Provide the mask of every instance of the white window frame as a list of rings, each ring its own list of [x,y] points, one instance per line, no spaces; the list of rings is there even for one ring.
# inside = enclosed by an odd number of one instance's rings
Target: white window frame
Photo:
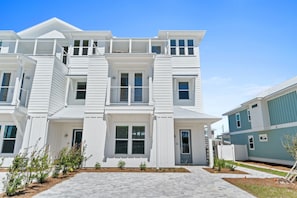
[[[255,150],[255,145],[254,136],[253,135],[249,135],[248,138],[248,146],[249,150]],[[251,143],[253,146],[253,148],[251,148]],[[251,142],[249,141],[252,140]]]
[[[113,154],[117,157],[143,157],[147,155],[147,142],[149,138],[148,133],[148,129],[147,124],[143,123],[115,123],[114,126],[113,132],[114,136],[113,145]],[[116,141],[118,140],[127,140],[128,142],[127,154],[116,153]],[[133,139],[132,136],[132,129],[134,126],[137,127],[144,127],[145,132],[144,139]],[[144,141],[144,153],[142,154],[134,154],[132,153],[133,147],[132,149],[133,143],[133,141]],[[128,139],[118,138],[116,138],[116,127],[119,126],[127,126],[128,128]]]
[[[268,138],[267,134],[259,134],[259,142],[268,142]]]
[[[236,113],[235,116],[236,123],[235,123],[237,128],[241,128],[241,118],[240,113]]]
[[[248,122],[251,122],[251,113],[249,109],[247,109],[247,116]]]
[[[76,81],[75,88],[75,100],[85,100],[86,98],[87,84],[87,82],[85,81]],[[77,98],[77,93],[80,92],[85,92],[85,98]],[[85,83],[86,88],[84,89],[78,89],[78,84],[80,83]]]
[[[90,49],[92,45],[91,42],[93,41],[86,39],[74,39],[73,42],[73,48],[72,55],[75,56],[86,56],[90,54]],[[79,45],[77,46],[75,46],[75,42],[78,41],[79,41]],[[84,41],[87,41],[88,43],[88,45],[86,46],[84,45]],[[75,52],[77,48],[78,52],[77,55]],[[86,51],[87,53],[85,54],[84,52]]]
[[[195,49],[194,51],[195,45],[195,39],[189,38],[171,38],[170,41],[169,46],[170,44],[170,55],[177,56],[194,56],[195,54]],[[193,46],[189,46],[188,43],[191,39],[193,42]],[[175,40],[175,46],[171,45],[171,41],[174,40]],[[193,53],[194,54],[189,54],[189,49],[192,49]],[[172,49],[174,49],[175,50],[175,54],[172,54]],[[183,41],[183,45],[180,45],[180,41]],[[182,55],[181,52],[182,50],[180,49],[183,49],[184,53]]]
[[[190,82],[186,80],[182,81],[178,81],[178,86],[177,84],[178,88],[178,100],[190,100]],[[187,83],[188,87],[188,89],[180,89],[180,83]],[[188,94],[188,98],[180,98],[181,94],[180,96],[180,92],[187,92]]]
[[[4,134],[6,126],[15,126],[15,127],[17,126],[13,123],[8,122],[6,123],[0,123],[0,135],[1,133],[0,138],[0,155],[3,156],[13,156],[17,153],[16,150],[18,143],[18,128],[16,132],[16,137],[14,138],[4,138],[5,132]],[[5,139],[6,140],[12,140],[16,141],[14,143],[14,148],[13,153],[4,153],[2,152]]]

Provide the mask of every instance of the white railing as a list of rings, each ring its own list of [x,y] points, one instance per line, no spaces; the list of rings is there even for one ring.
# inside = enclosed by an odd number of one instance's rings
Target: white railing
[[[27,39],[23,40],[1,40],[0,53],[19,53],[27,55],[53,55],[57,57],[58,59],[62,59],[63,51],[63,46],[62,48],[59,44],[58,45],[56,40],[40,39],[31,40]]]
[[[15,105],[19,105],[25,107],[29,106],[28,105],[29,95],[29,91],[25,89],[21,88],[20,90],[15,89],[15,86],[0,86],[0,106]],[[17,95],[19,96],[15,98],[14,95],[18,94]]]
[[[148,86],[111,86],[111,79],[109,76],[107,86],[106,104],[107,106],[112,105],[126,105],[130,106],[133,105],[153,105],[153,99],[152,94],[153,96],[152,85],[152,77],[149,77],[149,81]]]

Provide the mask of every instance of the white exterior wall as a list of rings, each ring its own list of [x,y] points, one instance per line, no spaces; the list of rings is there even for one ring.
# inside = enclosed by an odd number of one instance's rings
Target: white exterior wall
[[[69,70],[69,74],[72,75],[86,75],[88,74],[88,70],[89,60],[88,56],[70,56],[69,59],[69,65],[68,63]]]
[[[33,58],[37,60],[37,66],[36,64],[35,74],[32,87],[31,94],[28,107],[28,113],[48,113],[49,108],[49,104],[51,89],[52,80],[55,57],[51,56],[41,56],[35,57],[35,56],[31,58]]]
[[[171,61],[170,57],[164,56],[156,56],[154,67],[153,92],[153,98],[155,106],[155,112],[158,113],[172,112],[173,110],[173,101],[172,80],[172,70]]]
[[[105,107],[106,95],[107,84],[108,76],[108,64],[104,56],[93,56],[89,58],[89,65],[88,72],[87,85],[86,102],[85,100],[86,108],[85,112],[99,113],[103,113]]]
[[[27,118],[27,123],[25,132],[22,145],[22,150],[27,149],[33,149],[34,146],[37,146],[37,148],[41,148],[47,144],[48,124],[47,114],[34,114]]]
[[[251,117],[251,126],[253,130],[263,130],[264,128],[264,116],[262,111],[263,109],[261,102],[256,102],[258,103],[254,103],[250,105],[249,104],[249,108]],[[257,107],[252,108],[253,104],[254,105],[257,104]]]
[[[153,140],[151,156],[151,166],[162,167],[172,167],[175,165],[174,144],[174,130],[173,115],[171,114],[164,114],[162,115],[158,114],[154,123],[155,130],[153,136]]]
[[[192,163],[198,165],[204,165],[207,163],[206,158],[206,146],[205,142],[204,129],[203,125],[200,125],[196,123],[186,123],[176,122],[174,126],[175,134],[174,132],[175,142],[175,162],[176,164],[180,164],[181,143],[180,138],[180,130],[185,129],[189,129],[191,132],[191,145],[192,159]]]
[[[83,129],[83,122],[82,120],[80,121],[64,122],[54,121],[50,121],[49,126],[48,133],[47,144],[50,145],[50,149],[51,157],[54,159],[58,156],[59,152],[65,147],[70,147],[72,146],[73,132],[74,129]]]
[[[65,97],[65,91],[66,81],[65,74],[67,73],[67,69],[65,65],[55,60],[55,64],[54,64],[51,88],[50,99],[49,110],[49,114],[52,114],[58,111],[62,108],[64,107]]]
[[[106,140],[106,122],[103,117],[103,114],[85,114],[84,120],[83,139],[83,143],[87,145],[86,146],[85,155],[88,159],[84,165],[84,166],[89,167],[94,167],[95,163],[98,162],[102,164],[105,158],[104,153],[105,146]]]

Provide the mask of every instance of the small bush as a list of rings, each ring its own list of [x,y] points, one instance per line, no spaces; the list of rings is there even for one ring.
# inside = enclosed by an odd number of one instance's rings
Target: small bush
[[[100,169],[101,168],[101,164],[98,162],[96,162],[95,165],[95,169]]]
[[[145,171],[146,169],[146,163],[145,162],[141,162],[141,164],[139,166],[141,171]]]
[[[218,169],[216,170],[221,171],[221,169],[226,167],[226,163],[224,159],[220,159],[216,158],[214,160],[214,165],[213,169]]]
[[[125,161],[121,160],[118,162],[118,168],[123,169],[124,169],[125,165],[126,165]]]
[[[231,171],[235,171],[236,167],[236,166],[232,164],[228,164],[227,162],[226,167],[227,168]]]

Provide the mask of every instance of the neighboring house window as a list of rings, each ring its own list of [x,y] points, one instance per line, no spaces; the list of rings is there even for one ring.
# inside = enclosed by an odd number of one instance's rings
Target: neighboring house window
[[[259,141],[262,142],[267,142],[268,141],[268,137],[267,134],[259,134]]]
[[[128,125],[130,126],[116,126],[115,143],[115,154],[145,154],[145,126],[134,126]]]
[[[249,137],[248,135],[248,140],[249,150],[255,150],[254,142],[254,138],[251,134]]]
[[[3,139],[2,150],[1,152],[4,153],[14,153],[14,149],[16,140],[16,136],[17,130],[16,126],[12,125],[6,125],[4,131]]]
[[[176,40],[170,40],[170,48],[171,46],[170,51],[171,53],[169,54],[174,55],[176,55]]]
[[[186,99],[189,99],[189,82],[178,82],[178,89],[179,95],[179,99],[184,99],[182,100]]]
[[[241,122],[240,113],[236,113],[235,118],[236,116],[236,126],[237,128],[241,128]]]
[[[251,122],[251,119],[250,110],[247,110],[247,114],[248,122]]]
[[[86,97],[86,82],[77,82],[76,97],[76,99],[85,99]]]
[[[62,60],[64,64],[67,64],[68,50],[68,46],[63,46],[63,60]]]
[[[10,86],[8,85],[10,85],[11,73],[3,73],[2,78],[2,80],[0,92],[0,101],[5,101],[6,103],[8,96],[8,94]]]

